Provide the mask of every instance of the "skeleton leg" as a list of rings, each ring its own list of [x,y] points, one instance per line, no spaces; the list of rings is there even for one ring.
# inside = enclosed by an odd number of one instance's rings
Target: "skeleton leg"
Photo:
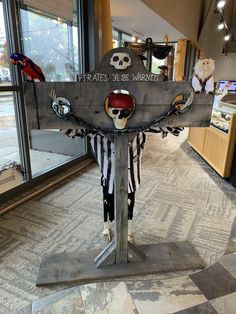
[[[134,244],[134,238],[131,227],[132,227],[132,220],[128,220],[128,242],[132,244]]]
[[[135,192],[133,192],[128,194],[128,242],[132,244],[134,244],[134,238],[131,227],[132,225],[133,211],[135,199]]]
[[[102,235],[102,239],[106,242],[110,242],[112,238],[112,234],[111,232],[112,226],[110,221],[109,220],[106,222],[104,222],[104,229]]]
[[[104,186],[106,187],[103,187],[103,198],[104,216],[104,229],[102,235],[102,239],[106,241],[106,242],[110,242],[112,239],[112,222],[114,219],[114,194],[108,194],[108,187]]]
[[[108,187],[104,186],[106,187],[103,187],[104,217],[104,231],[103,229],[102,237],[106,242],[110,242],[112,239],[112,223],[114,219],[114,194],[108,194]],[[132,192],[128,194],[128,242],[133,243],[134,243],[134,237],[132,233],[131,227],[133,215],[133,211],[135,199],[135,192]]]

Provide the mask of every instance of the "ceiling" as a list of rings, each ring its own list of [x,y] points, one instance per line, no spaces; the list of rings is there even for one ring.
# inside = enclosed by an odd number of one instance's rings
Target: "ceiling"
[[[110,0],[111,6],[112,25],[116,28],[132,35],[135,33],[134,35],[140,34],[143,35],[143,40],[150,36],[154,42],[162,42],[165,35],[167,34],[170,41],[175,41],[181,38],[186,38],[186,37],[147,6],[140,0]]]

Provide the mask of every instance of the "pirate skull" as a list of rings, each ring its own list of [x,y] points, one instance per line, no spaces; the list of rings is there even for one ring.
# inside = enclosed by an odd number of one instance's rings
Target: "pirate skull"
[[[114,123],[115,127],[120,130],[125,128],[127,121],[131,116],[135,108],[135,101],[133,97],[131,95],[119,93],[112,93],[106,98],[105,105],[105,110],[108,116],[112,118]]]
[[[122,70],[123,70],[131,66],[131,59],[128,53],[118,52],[113,54],[110,61],[110,65],[112,65],[115,69]]]

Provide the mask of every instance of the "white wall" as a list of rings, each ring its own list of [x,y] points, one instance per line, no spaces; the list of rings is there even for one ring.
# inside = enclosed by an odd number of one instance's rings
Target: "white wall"
[[[197,38],[202,11],[203,7],[201,6],[208,0],[174,0],[140,0],[143,2],[159,15],[183,34],[189,39],[193,41],[197,41]]]
[[[202,33],[199,40],[199,43],[205,52],[205,57],[212,57],[215,61],[216,69],[214,75],[214,79],[216,82],[222,79],[236,79],[236,53],[230,53],[226,56],[222,54],[222,50],[224,45],[224,39],[223,41],[224,32],[217,30],[217,26],[219,22],[219,15],[212,13],[210,13],[205,25]]]

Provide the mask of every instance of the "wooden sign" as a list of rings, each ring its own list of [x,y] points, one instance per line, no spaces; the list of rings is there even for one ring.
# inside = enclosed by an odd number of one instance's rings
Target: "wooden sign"
[[[112,120],[107,114],[104,109],[106,97],[113,92],[124,90],[134,97],[135,101],[135,111],[127,122],[126,129],[145,129],[160,118],[166,115],[173,107],[176,100],[182,98],[185,102],[190,96],[192,91],[190,82],[165,82],[159,81],[159,76],[147,71],[139,57],[127,48],[117,48],[111,50],[105,55],[97,69],[89,73],[83,74],[78,76],[78,82],[58,82],[26,83],[24,88],[25,100],[27,112],[28,124],[30,129],[69,128],[79,128],[69,119],[60,119],[52,109],[53,98],[64,98],[68,101],[71,111],[78,121],[85,121],[90,125],[106,130],[116,129]],[[213,100],[213,96],[205,93],[197,94],[194,93],[189,108],[186,112],[179,114],[173,114],[162,120],[159,125],[162,126],[196,126],[203,127],[209,126],[211,115]]]
[[[188,82],[160,82],[158,76],[146,70],[138,56],[127,48],[116,48],[107,53],[96,70],[78,77],[78,82],[69,83],[63,82],[33,83],[25,85],[25,100],[27,108],[28,125],[30,129],[39,128],[74,128],[85,127],[95,132],[99,132],[109,136],[115,147],[115,168],[114,189],[115,199],[114,203],[115,211],[115,238],[95,259],[95,267],[91,267],[92,251],[87,260],[83,260],[84,253],[79,254],[79,258],[69,258],[63,253],[57,256],[51,255],[44,258],[41,265],[37,285],[54,284],[69,282],[81,282],[99,280],[113,276],[120,277],[125,275],[164,271],[175,271],[179,269],[191,269],[203,267],[202,262],[192,246],[187,243],[169,245],[165,244],[163,249],[156,244],[140,248],[127,243],[128,227],[128,156],[127,152],[130,139],[138,132],[148,130],[152,125],[165,126],[209,126],[213,100],[213,95],[195,94]],[[161,251],[166,258],[162,259],[155,253]],[[123,124],[116,122],[120,119],[125,119]],[[187,263],[182,263],[186,256],[188,257]],[[112,266],[116,268],[115,272],[112,268],[103,269]],[[170,256],[175,259],[168,258]],[[161,267],[157,267],[161,263]]]

